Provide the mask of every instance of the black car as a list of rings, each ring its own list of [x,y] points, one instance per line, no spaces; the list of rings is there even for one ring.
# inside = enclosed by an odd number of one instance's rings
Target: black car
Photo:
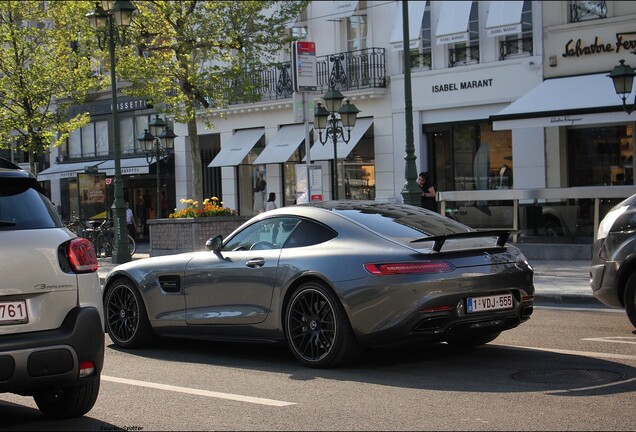
[[[636,327],[636,194],[621,202],[611,209],[601,222],[595,239],[590,274],[590,282],[595,297],[604,304],[615,307],[624,308],[632,324]]]

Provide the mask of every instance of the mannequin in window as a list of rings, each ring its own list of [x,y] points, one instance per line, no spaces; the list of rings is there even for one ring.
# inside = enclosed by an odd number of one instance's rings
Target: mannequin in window
[[[499,189],[508,189],[512,188],[513,179],[512,178],[512,170],[506,165],[508,164],[503,164],[499,171]]]

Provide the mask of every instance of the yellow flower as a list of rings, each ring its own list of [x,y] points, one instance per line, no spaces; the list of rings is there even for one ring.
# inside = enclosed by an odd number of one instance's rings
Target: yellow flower
[[[188,201],[186,199],[182,198],[181,200],[180,198],[180,203],[184,204]]]
[[[188,204],[192,205],[194,202],[194,200],[193,199],[189,199],[185,202]]]

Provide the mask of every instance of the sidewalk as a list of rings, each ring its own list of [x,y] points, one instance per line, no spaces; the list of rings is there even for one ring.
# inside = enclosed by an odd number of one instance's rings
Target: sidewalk
[[[550,261],[544,260],[530,260],[530,264],[534,268],[535,302],[539,306],[558,305],[583,306],[589,307],[594,306],[602,307],[604,306],[593,297],[589,281],[589,270],[590,262],[578,260],[571,261],[557,260]],[[103,284],[107,272],[114,267],[111,258],[98,258],[99,265],[98,274]],[[147,258],[149,249],[149,243],[138,243],[136,252],[133,256],[133,260]]]

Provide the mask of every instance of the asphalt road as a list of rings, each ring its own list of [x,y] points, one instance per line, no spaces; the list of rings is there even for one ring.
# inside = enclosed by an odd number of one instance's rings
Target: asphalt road
[[[93,410],[83,418],[53,423],[43,418],[30,398],[13,395],[0,395],[0,429],[9,430],[437,430],[636,430],[636,336],[623,311],[590,309],[538,308],[529,322],[503,334],[490,345],[470,351],[454,350],[444,345],[367,352],[360,362],[350,368],[331,370],[313,370],[298,365],[286,349],[259,345],[241,345],[200,341],[166,340],[151,348],[125,352],[115,347],[107,337],[106,361],[99,400]]]

